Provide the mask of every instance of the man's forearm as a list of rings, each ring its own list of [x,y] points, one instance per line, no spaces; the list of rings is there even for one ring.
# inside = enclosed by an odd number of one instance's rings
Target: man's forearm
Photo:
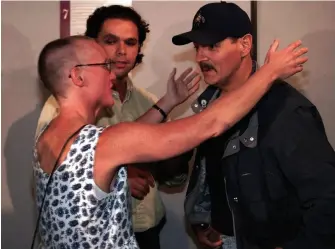
[[[156,109],[152,107],[144,114],[136,120],[136,122],[149,123],[159,123],[163,121],[164,121],[164,116]],[[169,100],[166,96],[164,96],[155,104],[167,115],[168,115],[176,105]]]

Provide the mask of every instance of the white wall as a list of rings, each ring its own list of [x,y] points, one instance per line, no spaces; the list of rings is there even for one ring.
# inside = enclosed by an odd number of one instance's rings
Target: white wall
[[[37,83],[37,71],[36,67],[38,54],[44,45],[49,41],[59,37],[58,2],[1,2],[2,13],[1,34],[2,45],[1,50],[2,70],[1,74],[2,92],[1,149],[1,215],[2,249],[29,248],[35,222],[30,182],[32,175],[32,145],[37,121],[43,100],[43,93]]]
[[[1,184],[2,246],[6,249],[27,248],[30,244],[32,230],[35,220],[30,192],[31,166],[31,153],[34,134],[44,95],[36,82],[36,63],[38,54],[46,42],[59,37],[59,2],[39,2],[2,2],[2,103],[2,153]],[[332,110],[335,106],[335,74],[332,60],[335,54],[335,17],[331,14],[335,13],[335,2],[261,2],[259,4],[258,49],[261,63],[271,42],[276,37],[280,37],[282,47],[296,39],[301,39],[310,49],[309,55],[310,60],[306,66],[306,72],[290,80],[309,97],[318,107],[324,120],[331,143],[335,147],[335,116]],[[192,45],[179,47],[173,45],[171,41],[172,35],[190,29],[193,16],[204,1],[166,2],[151,2],[134,1],[133,6],[151,23],[151,31],[144,49],[145,56],[143,65],[136,70],[133,75],[135,83],[146,88],[159,96],[164,93],[167,77],[172,67],[177,66],[179,73],[192,63],[194,56]],[[168,214],[168,221],[162,233],[162,249],[177,249],[196,248],[187,236],[183,223],[183,208],[184,192],[170,195],[163,194]],[[191,115],[187,103],[174,113],[176,117]],[[248,11],[249,2],[239,2],[237,3]]]
[[[304,68],[304,72],[290,79],[291,83],[305,94],[318,108],[324,121],[326,128],[328,137],[334,149],[335,147],[335,72],[334,67],[335,45],[335,2],[327,1],[328,2],[318,1],[312,2],[294,1],[290,2],[288,1],[272,2],[260,1],[258,4],[258,31],[259,29],[258,43],[259,61],[263,62],[266,53],[270,43],[276,38],[279,38],[281,42],[281,48],[298,39],[302,40],[303,44],[309,48],[309,60]]]

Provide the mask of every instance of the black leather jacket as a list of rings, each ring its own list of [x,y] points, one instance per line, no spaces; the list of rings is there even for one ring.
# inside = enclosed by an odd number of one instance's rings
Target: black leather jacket
[[[238,249],[248,249],[253,248],[272,249],[279,247],[286,249],[335,249],[335,152],[328,141],[321,118],[315,106],[296,90],[284,82],[277,82],[255,107],[249,117],[247,129],[242,132],[238,130],[228,141],[221,161],[216,163],[218,167],[225,167],[222,179],[226,184],[226,195],[221,198],[227,198],[233,216],[234,228]],[[191,225],[206,224],[211,224],[211,205],[208,186],[206,179],[206,163],[211,154],[203,154],[200,146],[197,152],[195,163],[191,176],[184,205],[187,220]]]

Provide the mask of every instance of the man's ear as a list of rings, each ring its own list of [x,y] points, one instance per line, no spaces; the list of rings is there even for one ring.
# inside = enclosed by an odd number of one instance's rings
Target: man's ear
[[[79,68],[75,67],[71,69],[70,74],[70,78],[71,78],[73,83],[77,86],[81,87],[84,86],[84,77],[82,72]]]
[[[246,35],[239,39],[240,45],[241,57],[243,58],[250,54],[251,54],[252,46],[252,35],[248,34],[246,34]]]

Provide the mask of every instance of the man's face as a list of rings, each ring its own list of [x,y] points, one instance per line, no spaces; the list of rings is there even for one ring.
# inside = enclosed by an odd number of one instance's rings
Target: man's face
[[[114,67],[113,71],[116,75],[117,78],[125,78],[134,67],[139,50],[138,31],[137,26],[132,22],[127,20],[117,19],[110,19],[105,21],[98,36],[98,42],[102,45],[106,52],[108,56],[113,62]]]
[[[210,85],[220,85],[222,86],[228,84],[231,77],[241,65],[241,51],[238,42],[228,38],[220,42],[211,46],[203,46],[198,44],[194,44],[196,51],[196,60],[199,65],[204,77],[205,82]]]

